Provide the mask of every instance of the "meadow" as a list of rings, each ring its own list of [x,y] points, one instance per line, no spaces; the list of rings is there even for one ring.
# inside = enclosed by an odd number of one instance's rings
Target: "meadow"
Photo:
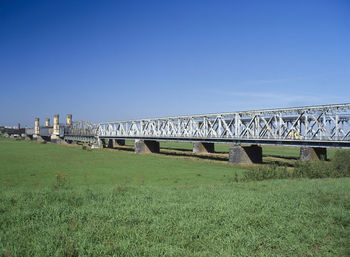
[[[114,149],[83,150],[81,146],[49,144],[8,139],[0,139],[0,255],[5,256],[350,256],[350,218],[350,178],[302,179],[275,179],[259,181],[237,182],[236,176],[243,177],[252,167],[245,165],[233,165],[226,162],[229,145],[218,145],[213,156],[196,156],[191,153],[191,143],[161,143],[161,154],[137,155],[132,152],[132,142],[127,142],[127,146]],[[275,164],[293,166],[299,156],[298,148],[288,147],[264,147],[264,166]],[[330,160],[334,155],[334,151],[329,151]]]

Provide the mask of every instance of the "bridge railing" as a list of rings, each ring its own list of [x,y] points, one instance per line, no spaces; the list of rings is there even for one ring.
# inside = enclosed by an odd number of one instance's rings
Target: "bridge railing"
[[[97,128],[97,135],[102,138],[115,137],[135,138],[184,139],[223,140],[229,141],[240,140],[269,140],[282,142],[283,141],[333,141],[350,142],[350,104],[341,104],[337,105],[329,105],[278,109],[249,111],[228,113],[160,118],[100,123]]]

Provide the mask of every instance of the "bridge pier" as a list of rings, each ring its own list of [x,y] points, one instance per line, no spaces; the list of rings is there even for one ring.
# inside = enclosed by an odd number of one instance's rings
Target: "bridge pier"
[[[27,140],[32,140],[33,136],[28,135],[25,133],[21,135],[23,136],[22,137],[23,139],[29,141]]]
[[[125,140],[123,139],[109,139],[108,142],[108,148],[113,148],[119,146],[124,146],[125,144]]]
[[[151,153],[159,153],[160,151],[160,146],[159,142],[155,141],[145,140],[135,140],[135,152],[136,154]]]
[[[327,160],[327,150],[326,148],[314,147],[300,147],[300,160],[303,161],[308,161],[323,160]]]
[[[230,163],[243,164],[262,163],[262,149],[259,145],[243,146],[239,145],[235,145],[229,149],[229,161]]]
[[[193,142],[193,153],[213,153],[215,152],[214,143],[195,142],[194,144]]]
[[[97,142],[91,145],[91,149],[100,149],[104,148],[104,144],[102,140],[103,139],[98,139]]]
[[[42,139],[44,138],[39,135],[34,134],[32,138],[33,141],[42,142],[47,140]]]

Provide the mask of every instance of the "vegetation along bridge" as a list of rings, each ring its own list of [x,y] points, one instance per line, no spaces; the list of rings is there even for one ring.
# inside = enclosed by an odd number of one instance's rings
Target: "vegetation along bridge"
[[[44,137],[48,138],[52,141],[69,142],[84,142],[90,144],[94,147],[102,147],[108,140],[108,146],[123,145],[126,138],[135,140],[135,153],[159,152],[159,141],[185,141],[194,142],[193,152],[198,153],[209,153],[214,152],[214,143],[231,143],[235,145],[230,149],[229,158],[230,162],[237,163],[243,163],[262,162],[262,149],[259,145],[265,144],[301,146],[301,160],[308,160],[319,158],[326,158],[326,147],[350,148],[350,104],[327,105],[246,111],[227,113],[180,116],[172,117],[122,121],[106,122],[95,124],[85,121],[78,121],[72,122],[72,115],[67,115],[67,124],[59,124],[58,115],[54,115],[54,122],[51,133],[49,123],[44,127],[39,127],[39,119],[36,118],[34,129],[29,129],[27,135],[40,140]],[[46,134],[39,134],[42,129]]]

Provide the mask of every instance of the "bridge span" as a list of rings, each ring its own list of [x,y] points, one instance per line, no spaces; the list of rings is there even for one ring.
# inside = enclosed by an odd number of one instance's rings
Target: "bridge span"
[[[159,118],[123,121],[101,123],[96,126],[97,134],[100,139],[123,139],[168,140],[195,141],[212,143],[217,142],[229,143],[272,144],[343,147],[350,147],[350,104],[340,104],[338,105],[331,105],[291,108],[261,110],[226,113]]]
[[[225,113],[179,116],[171,117],[109,122],[104,122],[97,124],[85,121],[71,121],[64,129],[64,134],[61,139],[67,142],[77,141],[91,144],[100,148],[107,140],[110,147],[122,144],[125,139],[135,140],[135,151],[139,153],[148,152],[159,152],[159,141],[186,141],[194,143],[194,152],[201,153],[207,153],[214,152],[214,143],[230,143],[234,144],[230,151],[230,162],[260,162],[262,157],[260,145],[267,144],[301,146],[301,159],[326,158],[326,147],[350,148],[350,104],[335,104],[333,105],[309,106],[288,108],[257,110]],[[240,146],[248,144],[253,146]]]

